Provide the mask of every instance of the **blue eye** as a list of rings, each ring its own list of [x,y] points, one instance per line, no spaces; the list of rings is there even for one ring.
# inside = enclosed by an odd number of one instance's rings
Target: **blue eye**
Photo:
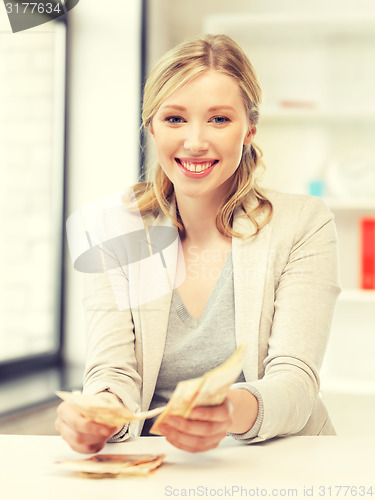
[[[224,116],[216,116],[212,118],[212,121],[216,124],[223,124],[230,121],[229,118],[228,118]]]
[[[184,121],[182,117],[178,116],[167,116],[169,117],[165,118],[165,121],[172,124],[179,124],[183,122]]]

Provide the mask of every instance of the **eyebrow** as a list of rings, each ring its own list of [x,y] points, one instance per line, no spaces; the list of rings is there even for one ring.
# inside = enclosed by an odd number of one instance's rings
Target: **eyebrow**
[[[161,106],[165,109],[173,109],[182,111],[186,111],[186,108],[182,106],[176,105],[167,105],[165,106]]]
[[[209,108],[208,111],[211,112],[217,111],[220,110],[226,110],[235,111],[233,107],[225,105],[217,105],[219,106],[214,106]],[[187,108],[179,105],[172,105],[174,104],[170,105],[163,106],[164,109],[172,109],[182,111],[187,111]]]
[[[233,107],[232,106],[224,105],[220,105],[218,106],[210,107],[208,111],[213,112],[211,111],[226,110],[235,111]]]

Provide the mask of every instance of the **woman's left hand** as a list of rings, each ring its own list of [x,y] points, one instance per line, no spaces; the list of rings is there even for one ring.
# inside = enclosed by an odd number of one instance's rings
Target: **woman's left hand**
[[[226,437],[228,430],[232,423],[233,405],[227,397],[222,404],[217,406],[195,407],[188,418],[176,416],[168,416],[159,429],[169,442],[176,447],[193,453],[206,451],[217,447],[223,438]]]

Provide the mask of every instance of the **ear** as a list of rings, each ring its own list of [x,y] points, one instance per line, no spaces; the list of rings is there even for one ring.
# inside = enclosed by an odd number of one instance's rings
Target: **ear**
[[[243,143],[245,146],[251,143],[257,131],[256,126],[250,126],[245,136]]]
[[[154,138],[154,134],[155,136],[153,126],[152,120],[149,126],[149,130],[152,137]]]

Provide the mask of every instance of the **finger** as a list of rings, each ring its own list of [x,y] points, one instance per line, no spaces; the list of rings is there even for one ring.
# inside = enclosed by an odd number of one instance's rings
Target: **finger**
[[[94,423],[83,416],[73,407],[67,404],[62,403],[58,409],[58,416],[55,423],[55,427],[60,433],[62,438],[76,451],[83,453],[91,453],[96,452],[103,448],[109,438],[117,431],[117,427],[110,427]]]
[[[94,453],[99,451],[103,448],[106,443],[106,439],[102,437],[98,437],[97,435],[93,435],[85,434],[77,432],[73,429],[68,426],[59,418],[58,418],[55,425],[57,430],[60,432],[62,439],[66,441],[70,446],[73,450],[82,453]]]
[[[192,420],[181,417],[171,416],[166,419],[165,424],[167,426],[175,429],[183,433],[188,434],[194,436],[210,436],[225,432],[225,434],[231,423],[231,418],[224,421],[218,420],[219,421],[209,420]]]
[[[226,437],[226,432],[220,432],[216,434],[208,436],[197,436],[184,433],[176,429],[170,427],[165,424],[162,429],[167,441],[177,448],[194,453],[206,451],[213,448],[217,447],[223,438]]]
[[[107,438],[115,431],[116,427],[112,427],[97,423],[89,419],[81,414],[76,408],[65,402],[62,402],[59,406],[57,410],[58,415],[63,422],[69,427],[75,430],[76,432],[86,434],[100,436]]]
[[[194,408],[189,415],[189,419],[195,420],[210,421],[218,422],[225,421],[232,418],[232,413],[233,407],[231,402],[226,398],[224,402],[220,405],[212,406],[202,406]]]

